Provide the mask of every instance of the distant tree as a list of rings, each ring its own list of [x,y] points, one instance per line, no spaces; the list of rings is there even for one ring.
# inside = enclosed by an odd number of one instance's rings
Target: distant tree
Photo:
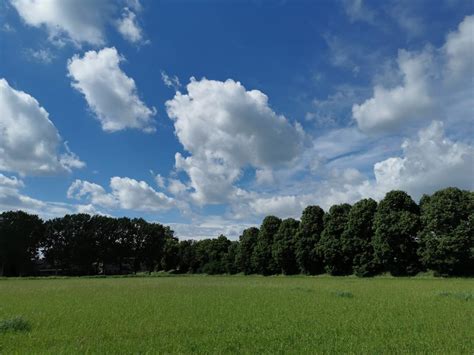
[[[345,275],[351,273],[351,265],[343,258],[341,237],[346,225],[351,207],[349,204],[339,204],[331,207],[329,211],[324,217],[324,229],[322,233],[320,241],[316,247],[316,251],[324,258],[325,271],[333,275]]]
[[[248,275],[254,273],[255,269],[252,260],[252,256],[254,252],[258,239],[259,229],[254,227],[250,227],[252,228],[245,229],[240,237],[240,241],[238,245],[236,261],[239,269],[241,271]]]
[[[117,219],[105,216],[95,215],[90,219],[91,229],[94,235],[94,238],[97,242],[97,254],[100,272],[103,274],[117,273],[115,269],[110,269],[114,266],[118,264],[116,239],[117,227]]]
[[[179,242],[178,253],[179,264],[178,268],[181,273],[196,272],[198,268],[198,264],[196,258],[196,245],[195,241],[191,240],[184,240]]]
[[[390,272],[393,276],[406,275],[413,275],[420,271],[420,265],[417,253],[418,244],[416,238],[420,228],[419,207],[411,198],[408,194],[402,191],[389,191],[380,203],[377,208],[374,220],[374,226],[375,232],[373,242],[376,262],[381,264],[385,270]]]
[[[138,225],[138,233],[140,236],[140,254],[148,272],[150,272],[161,269],[161,261],[163,257],[166,238],[172,238],[169,228],[157,223],[149,223],[142,219],[140,219]]]
[[[235,274],[239,272],[239,270],[237,262],[237,255],[239,242],[237,241],[233,241],[228,245],[228,250],[224,257],[224,264],[226,272],[227,273],[231,274]]]
[[[474,193],[450,187],[436,192],[430,196],[425,195],[420,202],[422,229],[419,235],[420,247],[418,251],[424,266],[433,270],[440,275],[464,275],[474,273]]]
[[[172,231],[167,226],[168,232],[165,238],[163,253],[161,264],[162,269],[166,271],[175,270],[179,267],[179,243],[178,239],[174,237]]]
[[[0,214],[0,276],[20,276],[30,274],[34,272],[34,263],[38,256],[37,250],[40,239],[43,233],[43,222],[37,215],[31,215],[21,211],[13,212],[5,212]]]
[[[265,217],[259,230],[257,243],[252,257],[255,271],[258,273],[265,275],[269,275],[278,272],[272,254],[273,243],[275,235],[277,232],[281,223],[281,219],[274,216]]]
[[[64,217],[51,220],[46,223],[46,231],[42,243],[42,248],[45,259],[57,268],[61,268],[63,273],[71,275],[89,275],[98,273],[99,249],[99,241],[94,231],[94,227],[91,221],[91,216],[87,214],[75,214],[71,215],[65,215]]]
[[[289,218],[282,221],[276,234],[275,235],[272,250],[273,259],[277,268],[281,273],[289,275],[298,273],[299,269],[296,260],[295,249],[296,236],[299,226],[299,221],[292,218]]]
[[[377,273],[379,268],[374,259],[374,252],[372,242],[374,233],[373,226],[374,218],[377,207],[377,203],[372,199],[363,199],[352,206],[348,216],[348,220],[341,238],[343,263],[348,266],[348,273],[350,265],[353,272],[358,276],[371,276]]]
[[[300,271],[305,274],[310,274],[312,275],[324,272],[323,260],[318,257],[315,248],[321,237],[321,234],[324,228],[324,212],[322,208],[318,206],[307,206],[302,214],[301,221],[296,237],[296,258]]]

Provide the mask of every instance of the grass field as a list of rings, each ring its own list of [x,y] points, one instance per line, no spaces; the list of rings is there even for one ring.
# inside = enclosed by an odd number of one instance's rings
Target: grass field
[[[0,353],[187,353],[279,353],[437,353],[441,354],[474,353],[474,279],[398,278],[383,277],[368,279],[325,277],[182,276],[178,277],[26,279],[0,279],[0,321],[10,320],[17,316],[28,322],[26,329],[9,329],[7,325],[0,333]]]

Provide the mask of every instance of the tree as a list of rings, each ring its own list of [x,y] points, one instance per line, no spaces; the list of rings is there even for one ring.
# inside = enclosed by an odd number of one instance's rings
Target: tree
[[[274,242],[272,248],[272,254],[277,268],[281,273],[289,275],[298,273],[299,269],[296,261],[295,248],[295,237],[298,231],[299,221],[292,218],[289,218],[282,221],[276,234],[275,233]]]
[[[324,272],[324,268],[322,259],[318,257],[315,248],[321,237],[321,234],[324,228],[324,224],[323,220],[324,216],[324,212],[322,208],[318,206],[307,206],[302,214],[301,221],[296,237],[296,258],[300,271],[303,273],[312,275]]]
[[[256,272],[252,260],[252,256],[254,252],[258,239],[259,229],[254,227],[250,227],[252,228],[245,229],[239,239],[239,243],[237,251],[236,261],[239,269],[247,275]]]
[[[161,261],[161,266],[163,270],[168,271],[177,269],[179,265],[179,243],[178,239],[173,236],[173,232],[167,226],[168,232],[165,238],[164,246],[163,251],[163,255]]]
[[[342,252],[342,242],[341,237],[346,225],[348,218],[348,214],[352,207],[348,204],[339,204],[331,207],[328,214],[325,215],[324,220],[324,229],[321,235],[320,241],[316,248],[319,255],[321,255],[324,259],[325,271],[333,275],[343,275],[351,273],[351,264],[348,264],[346,260],[344,260]]]
[[[386,271],[389,271],[393,276],[408,275],[413,275],[420,271],[420,265],[417,253],[418,246],[416,239],[420,226],[419,211],[419,207],[411,198],[408,194],[402,191],[389,191],[380,203],[377,208],[374,220],[374,224],[375,232],[373,242],[376,262],[380,263]]]
[[[196,242],[191,240],[185,240],[179,242],[178,253],[179,264],[178,268],[181,273],[196,272],[198,265],[196,258]]]
[[[433,270],[440,275],[465,275],[474,272],[474,193],[450,187],[436,192],[431,196],[424,195],[420,203],[422,229],[419,235],[420,247],[418,251],[422,262],[424,266]]]
[[[351,266],[353,272],[358,276],[372,276],[378,272],[378,266],[374,259],[374,252],[372,244],[373,234],[374,236],[373,226],[374,218],[377,207],[377,203],[372,199],[363,199],[352,206],[348,216],[347,224],[341,237],[342,253],[345,265]]]
[[[37,250],[40,239],[43,233],[43,222],[37,215],[31,215],[21,211],[0,213],[0,276],[21,276],[33,273],[34,269],[34,263],[38,256]]]
[[[255,272],[265,275],[273,274],[277,272],[272,255],[272,248],[275,234],[276,234],[281,223],[281,219],[274,216],[266,216],[263,221],[259,231],[257,243],[253,255],[253,261]]]
[[[239,242],[237,241],[233,241],[228,245],[228,250],[224,257],[224,264],[226,272],[227,273],[231,274],[235,274],[239,272],[238,264],[237,263],[237,255]]]

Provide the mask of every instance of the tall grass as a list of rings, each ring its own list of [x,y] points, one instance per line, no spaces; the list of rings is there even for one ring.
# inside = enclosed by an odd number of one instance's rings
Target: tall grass
[[[469,295],[473,295],[474,279],[388,278],[359,279],[351,277],[337,277],[183,276],[176,277],[32,279],[0,280],[0,319],[10,319],[19,314],[35,325],[27,333],[9,331],[0,333],[0,353],[240,353],[343,353],[382,354],[389,353],[474,354],[474,307]]]

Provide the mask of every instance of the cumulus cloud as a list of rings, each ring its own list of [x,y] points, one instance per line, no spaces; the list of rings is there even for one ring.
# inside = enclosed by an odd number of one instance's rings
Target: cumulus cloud
[[[143,35],[142,30],[140,26],[137,21],[137,15],[127,7],[123,9],[122,17],[117,21],[117,28],[123,37],[130,42],[135,43],[139,43],[143,41]]]
[[[167,210],[177,206],[175,201],[161,192],[155,190],[145,182],[125,177],[112,177],[110,181],[110,186],[111,192],[109,193],[100,185],[86,181],[80,180],[76,180],[69,188],[67,194],[68,198],[81,199],[88,199],[92,204],[111,209],[119,208],[128,210],[132,210],[148,212],[153,212]]]
[[[155,131],[153,117],[156,113],[155,107],[149,108],[142,102],[138,95],[135,81],[124,73],[118,64],[125,59],[120,56],[115,48],[111,47],[96,51],[88,51],[82,58],[76,55],[68,61],[69,76],[73,80],[72,85],[78,91],[83,94],[89,106],[100,122],[104,131],[113,132],[129,128],[141,129],[146,132],[151,132]]]
[[[242,192],[233,185],[240,178],[243,167],[266,168],[291,162],[300,152],[304,135],[300,126],[294,126],[283,116],[277,114],[268,106],[268,96],[257,90],[248,91],[241,84],[230,79],[224,82],[204,79],[197,81],[193,77],[187,87],[188,94],[177,92],[174,98],[166,102],[167,113],[174,122],[175,132],[179,140],[190,156],[185,157],[178,152],[175,157],[177,169],[185,171],[189,176],[191,186],[194,190],[192,197],[199,203],[218,203],[226,201],[233,197],[237,196]]]
[[[448,34],[446,42],[443,48],[447,59],[446,72],[446,76],[449,81],[457,81],[461,80],[465,82],[467,78],[471,78],[470,82],[472,86],[472,78],[474,75],[474,62],[473,58],[474,44],[474,39],[473,35],[474,31],[474,15],[466,17],[459,25],[457,30]]]
[[[447,37],[444,45],[438,49],[426,47],[419,53],[400,50],[398,58],[398,67],[403,79],[403,84],[393,87],[388,87],[378,84],[373,88],[373,97],[360,104],[354,104],[352,108],[352,115],[361,130],[367,133],[386,133],[401,129],[408,126],[413,126],[414,121],[429,120],[436,114],[436,118],[456,120],[453,114],[466,116],[466,112],[460,112],[460,110],[471,110],[468,119],[472,119],[472,91],[474,87],[471,79],[474,74],[474,63],[472,59],[472,54],[474,46],[472,34],[474,30],[474,16],[467,16],[460,24],[457,30],[450,33]]]
[[[451,186],[468,189],[474,189],[474,147],[458,142],[454,142],[445,137],[443,125],[440,121],[433,121],[428,127],[420,131],[417,140],[407,140],[402,144],[403,156],[390,158],[375,164],[374,169],[375,178],[378,189],[386,190],[395,189],[403,189],[418,199],[423,193],[428,193],[444,187]]]
[[[430,96],[429,91],[428,69],[432,61],[430,52],[424,51],[419,54],[415,54],[402,50],[399,52],[398,63],[400,70],[403,75],[403,84],[394,88],[389,89],[378,85],[374,87],[374,96],[360,105],[355,104],[352,109],[354,118],[357,122],[359,127],[362,131],[370,133],[388,131],[421,118],[429,112],[432,107],[433,102]]]
[[[69,172],[75,168],[81,168],[85,165],[63,142],[54,124],[50,121],[48,112],[43,108],[35,98],[25,92],[13,89],[5,79],[0,79],[0,170],[14,172],[24,175],[48,175]]]
[[[83,43],[97,46],[106,44],[106,29],[109,24],[116,23],[117,28],[125,39],[135,43],[142,40],[143,36],[142,31],[137,22],[136,14],[131,10],[140,11],[141,7],[139,1],[87,0],[78,1],[74,0],[9,0],[22,19],[27,25],[38,28],[45,28],[51,41],[58,44],[69,42],[79,45]],[[121,4],[124,8],[120,19],[119,17]]]

